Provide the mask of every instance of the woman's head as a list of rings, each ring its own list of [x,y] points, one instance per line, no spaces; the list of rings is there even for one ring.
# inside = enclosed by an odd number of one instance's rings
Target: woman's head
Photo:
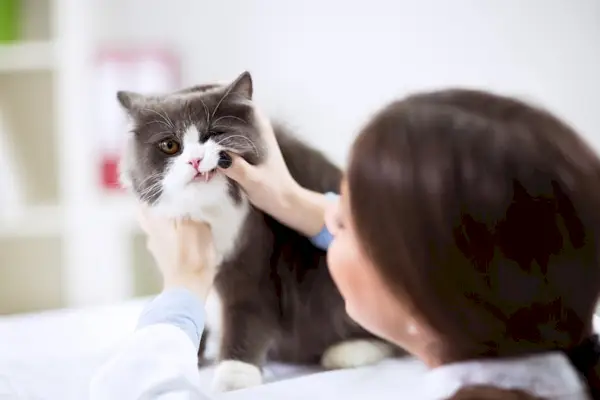
[[[330,270],[345,299],[350,316],[375,333],[395,341],[422,358],[433,355],[440,363],[480,357],[509,356],[574,346],[590,334],[593,311],[600,289],[600,270],[597,247],[600,231],[600,162],[595,154],[570,128],[550,114],[515,100],[477,91],[451,90],[415,95],[386,107],[364,128],[354,144],[339,207],[327,220],[335,238],[329,253]]]

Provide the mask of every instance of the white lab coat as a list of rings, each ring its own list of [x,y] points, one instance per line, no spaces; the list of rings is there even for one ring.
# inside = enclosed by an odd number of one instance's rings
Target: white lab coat
[[[201,400],[205,400],[209,398],[199,386],[199,381],[197,355],[197,349],[187,335],[179,328],[172,325],[159,323],[154,325],[145,327],[135,332],[124,345],[120,353],[103,365],[92,380],[90,388],[90,400]]]
[[[424,375],[424,380],[420,385],[418,399],[444,399],[450,397],[460,389],[468,386],[481,385],[492,386],[507,389],[519,389],[539,398],[569,400],[590,400],[587,385],[579,375],[564,353],[557,351],[510,359],[495,359],[472,361],[445,365],[431,370]]]

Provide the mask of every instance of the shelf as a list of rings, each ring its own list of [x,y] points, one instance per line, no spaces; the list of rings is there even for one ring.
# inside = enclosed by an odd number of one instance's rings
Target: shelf
[[[0,117],[1,121],[0,134],[11,152],[12,169],[16,174],[15,178],[25,207],[50,204],[60,204],[59,188],[59,150],[64,146],[58,146],[57,112],[60,106],[55,99],[57,87],[52,71],[25,71],[13,74],[2,74],[2,48],[0,45]],[[0,161],[0,166],[4,165],[5,161]]]
[[[25,239],[12,237],[10,238],[0,238],[0,315],[37,311],[64,307],[64,301],[62,293],[62,264],[63,259],[62,250],[62,237],[34,237]]]
[[[100,195],[96,210],[104,222],[110,223],[122,230],[135,234],[141,232],[137,217],[136,200],[132,195],[122,192],[108,192]]]
[[[145,235],[139,232],[131,236],[131,243],[131,266],[133,274],[134,295],[137,297],[142,296],[152,296],[158,294],[162,287],[162,278],[153,258],[147,249],[147,239]]]
[[[62,222],[64,215],[64,211],[60,206],[50,205],[27,206],[15,215],[0,218],[0,241],[4,238],[14,238],[19,237],[23,238],[51,236],[60,236],[63,232],[63,226]],[[136,219],[136,212],[134,204],[118,201],[111,204],[106,204],[98,208],[93,218],[112,224],[116,230],[124,230],[134,234],[140,234],[141,230]]]
[[[13,44],[4,44],[0,45],[0,73],[9,73],[45,70],[51,70],[55,67],[54,47],[52,41],[33,41],[29,42],[17,42]]]
[[[24,238],[39,237],[58,236],[63,233],[62,226],[63,213],[59,206],[41,206],[27,207],[17,215],[4,219],[0,219],[0,239],[7,238]]]

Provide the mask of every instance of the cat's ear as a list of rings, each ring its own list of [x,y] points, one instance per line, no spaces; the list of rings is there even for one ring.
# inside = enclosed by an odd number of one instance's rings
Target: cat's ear
[[[234,80],[229,86],[227,90],[230,94],[237,94],[248,100],[252,100],[253,90],[253,84],[251,74],[247,71],[245,71]]]
[[[131,114],[135,114],[139,112],[143,108],[146,103],[146,97],[143,95],[135,92],[127,91],[117,91],[117,98],[122,107]]]

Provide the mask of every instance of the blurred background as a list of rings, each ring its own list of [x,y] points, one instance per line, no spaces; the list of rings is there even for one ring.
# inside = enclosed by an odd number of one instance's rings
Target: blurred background
[[[231,80],[246,69],[253,74],[256,100],[271,117],[285,121],[300,135],[343,165],[350,142],[371,113],[387,101],[417,90],[457,86],[476,87],[514,95],[544,105],[574,125],[596,149],[600,147],[600,0],[415,0],[307,0],[297,1],[251,0],[0,0],[0,315],[112,303],[156,292],[159,282],[134,219],[132,201],[115,184],[119,145],[127,130],[114,96],[117,89],[146,91],[169,90],[200,83]]]

